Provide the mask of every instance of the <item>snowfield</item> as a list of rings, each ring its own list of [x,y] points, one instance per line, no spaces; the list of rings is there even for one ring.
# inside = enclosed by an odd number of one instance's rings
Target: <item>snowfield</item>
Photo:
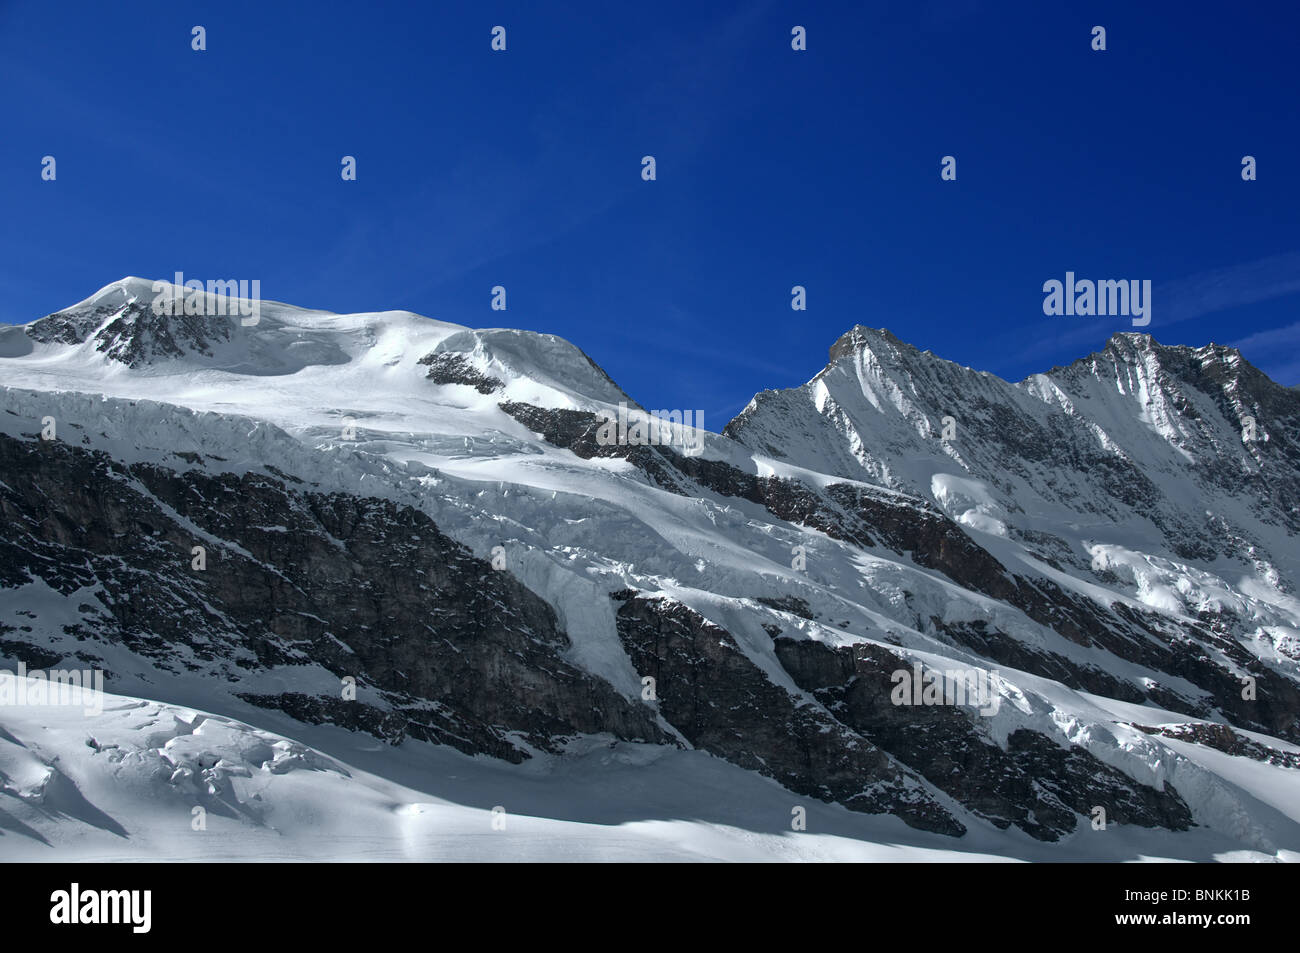
[[[1267,861],[1300,859],[1294,850],[1243,850],[1215,832],[1079,831],[1064,845],[1044,846],[1022,835],[985,830],[956,844],[949,837],[920,835],[893,818],[862,817],[837,806],[806,800],[807,831],[790,831],[792,796],[779,786],[705,754],[590,738],[562,757],[546,756],[518,766],[411,741],[393,750],[336,728],[296,726],[315,746],[227,717],[150,701],[108,694],[101,715],[87,719],[75,705],[7,708],[0,737],[0,852],[11,861],[529,861],[739,861],[944,862],[1053,859],[1064,848],[1077,861]],[[1243,808],[1271,810],[1284,832],[1300,822],[1291,770],[1219,756],[1218,775],[1204,775],[1228,818],[1240,814],[1241,834],[1251,836],[1251,825]]]

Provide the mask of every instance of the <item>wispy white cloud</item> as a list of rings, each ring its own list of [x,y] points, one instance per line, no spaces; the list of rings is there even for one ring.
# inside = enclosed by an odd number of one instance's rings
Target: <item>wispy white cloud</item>
[[[1210,271],[1156,286],[1153,296],[1153,317],[1155,307],[1160,308],[1160,324],[1171,324],[1213,313],[1280,297],[1300,291],[1300,251],[1291,251],[1244,264]]]
[[[1248,361],[1257,366],[1277,382],[1289,386],[1300,384],[1300,321],[1280,327],[1258,332],[1230,342],[1230,345],[1238,349]]]
[[[1300,349],[1300,321],[1286,326],[1255,333],[1231,342],[1232,346],[1244,351],[1248,349],[1252,351],[1278,347]]]
[[[1104,319],[1073,319],[1080,322],[1072,327],[1058,324],[1045,327],[1044,334],[1027,347],[1007,346],[1017,365],[1052,359],[1082,357],[1083,350],[1117,332],[1139,330],[1160,339],[1162,329],[1209,314],[1283,297],[1300,291],[1300,249],[1263,258],[1252,262],[1212,270],[1154,285],[1152,296],[1152,323],[1148,328],[1134,329],[1125,319],[1115,318],[1113,325],[1103,325]],[[1008,345],[1024,343],[1024,327],[1005,339]]]

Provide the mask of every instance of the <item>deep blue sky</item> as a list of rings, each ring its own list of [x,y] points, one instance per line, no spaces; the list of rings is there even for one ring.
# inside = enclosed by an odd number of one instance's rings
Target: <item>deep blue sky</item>
[[[855,322],[881,327],[950,359],[1015,379],[1095,351],[1127,318],[1044,317],[1042,283],[1072,270],[1081,277],[1151,279],[1155,285],[1151,331],[1162,343],[1241,343],[1247,357],[1285,384],[1300,383],[1300,55],[1296,4],[933,1],[885,3],[371,3],[185,2],[71,3],[0,0],[0,321],[29,322],[125,275],[261,279],[263,297],[336,311],[404,309],[473,326],[511,326],[554,332],[579,344],[645,406],[701,408],[715,431],[759,389],[800,384],[823,366],[830,343]],[[809,311],[790,311],[791,285],[807,286]],[[490,311],[489,289],[507,287],[509,311]],[[942,155],[957,156],[957,182],[939,180]],[[1241,156],[1258,158],[1259,181],[1241,181]],[[357,156],[358,181],[340,180],[341,156]],[[1093,24],[1108,28],[1107,52],[1089,49]],[[640,180],[642,155],[657,156],[658,181]],[[792,25],[808,28],[808,51],[790,50]],[[490,51],[490,29],[507,27],[507,52]],[[191,51],[190,28],[206,26],[208,51]],[[58,159],[56,182],[39,178],[45,154]]]

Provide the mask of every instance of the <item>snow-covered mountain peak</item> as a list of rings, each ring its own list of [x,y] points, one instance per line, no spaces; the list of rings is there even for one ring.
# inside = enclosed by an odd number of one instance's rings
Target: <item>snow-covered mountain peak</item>
[[[503,328],[476,329],[403,311],[344,313],[307,309],[272,301],[209,296],[191,308],[189,292],[181,294],[182,308],[154,307],[182,290],[173,284],[129,276],[64,309],[23,326],[0,328],[0,371],[7,386],[101,394],[132,400],[149,400],[217,413],[267,419],[310,440],[341,432],[347,421],[364,421],[363,433],[399,439],[419,453],[426,444],[499,430],[516,430],[519,424],[499,407],[503,404],[589,412],[614,408],[621,402],[638,407],[581,349],[555,335]]]
[[[440,373],[453,377],[459,372],[467,378],[460,383],[468,383],[485,393],[504,389],[510,380],[524,378],[585,399],[574,403],[617,404],[622,401],[637,406],[600,366],[578,347],[556,335],[515,329],[496,328],[476,330],[466,329],[443,338],[429,354],[420,356],[420,363],[430,365],[429,379],[437,380]],[[500,386],[491,385],[494,378]]]
[[[1082,358],[1063,368],[1054,368],[1048,375],[1057,375],[1075,368],[1086,368],[1095,374],[1098,367],[1129,368],[1141,367],[1148,373],[1164,372],[1186,380],[1204,373],[1210,373],[1216,366],[1229,373],[1244,370],[1259,374],[1235,347],[1212,343],[1198,347],[1160,344],[1151,334],[1135,332],[1118,332],[1111,336],[1102,350]]]
[[[1300,403],[1295,392],[1273,382],[1230,347],[1165,346],[1145,333],[1116,333],[1100,352],[1013,384],[914,349],[887,332],[858,326],[842,336],[831,350],[831,363],[801,388],[760,393],[723,431],[749,448],[823,472],[929,498],[964,524],[975,519],[950,492],[955,480],[967,488],[976,516],[997,509],[996,532],[1032,534],[1062,552],[1083,552],[1077,528],[1100,518],[1121,525],[1148,550],[1165,546],[1178,555],[1267,553],[1276,564],[1296,564],[1287,534],[1300,526],[1300,449],[1289,436],[1300,423]],[[1233,499],[1245,480],[1255,489],[1250,508]],[[1208,529],[1205,513],[1210,510],[1229,528]]]
[[[918,353],[915,348],[899,339],[887,329],[870,327],[858,324],[840,336],[831,347],[829,353],[829,361],[833,363],[842,357],[858,355],[865,350],[897,358],[910,353]]]
[[[1151,334],[1144,332],[1122,331],[1113,333],[1108,342],[1108,346],[1117,350],[1129,349],[1135,352],[1145,352],[1159,346]]]
[[[814,382],[838,368],[849,370],[863,380],[864,386],[868,386],[863,376],[879,379],[891,379],[910,388],[918,386],[915,381],[922,379],[954,381],[993,376],[945,359],[928,350],[922,350],[899,338],[887,329],[856,325],[837,339],[830,349],[828,365],[814,378]]]
[[[233,282],[210,284],[200,291],[180,287],[172,283],[130,276],[107,285],[86,299],[24,326],[21,331],[44,362],[77,366],[123,366],[137,370],[160,367],[165,373],[169,364],[224,366],[246,362],[258,352],[272,359],[265,373],[281,372],[283,362],[274,360],[274,348],[264,347],[286,328],[302,329],[319,327],[324,319],[337,317],[328,312],[312,311],[259,299],[256,284]],[[23,357],[11,340],[4,356]],[[188,366],[173,369],[184,372]]]
[[[116,307],[135,301],[151,302],[157,294],[154,290],[155,282],[149,279],[136,276],[127,276],[103,287],[88,297],[64,310],[68,311],[89,309],[101,306]]]
[[[507,329],[476,329],[403,311],[336,313],[256,298],[243,283],[192,292],[169,282],[129,276],[105,286],[83,300],[23,326],[0,330],[0,358],[27,358],[47,371],[61,370],[69,376],[96,376],[116,365],[150,377],[192,373],[198,368],[248,376],[288,375],[311,365],[331,366],[349,363],[418,366],[434,352],[450,352],[511,377],[531,377],[577,388],[598,400],[627,399],[581,350],[554,335]]]

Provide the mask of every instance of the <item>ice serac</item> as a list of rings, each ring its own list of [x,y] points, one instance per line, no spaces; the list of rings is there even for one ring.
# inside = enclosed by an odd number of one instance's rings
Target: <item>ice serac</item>
[[[801,388],[760,393],[725,430],[696,444],[609,444],[599,436],[604,415],[645,413],[583,350],[551,334],[470,327],[394,310],[342,315],[266,301],[252,327],[232,315],[157,315],[149,280],[124,278],[74,306],[0,335],[0,656],[5,667],[98,666],[115,692],[327,741],[339,730],[388,742],[367,753],[368,769],[409,779],[413,758],[472,757],[456,769],[477,777],[488,755],[517,781],[589,769],[594,749],[638,779],[580,821],[653,819],[654,810],[779,839],[799,806],[858,841],[934,845],[1027,858],[1300,858],[1300,604],[1297,598],[1300,392],[1276,385],[1228,347],[1163,347],[1146,335],[1116,335],[1102,352],[1015,384],[923,353],[888,332],[855,326],[832,346],[828,365]],[[895,703],[899,672],[989,687],[981,704]],[[720,763],[744,781],[747,805],[705,794],[684,810],[681,791],[714,791]],[[243,798],[228,823],[256,827],[266,814]],[[1101,806],[1116,836],[1093,830]]]

